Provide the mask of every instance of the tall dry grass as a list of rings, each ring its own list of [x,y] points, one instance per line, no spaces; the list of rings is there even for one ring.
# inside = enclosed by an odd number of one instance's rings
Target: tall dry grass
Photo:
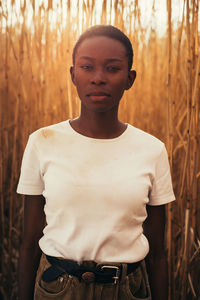
[[[199,5],[199,0],[184,0],[182,20],[177,29],[173,29],[173,24],[171,16],[172,5],[171,0],[166,0],[168,20],[168,28],[164,37],[160,38],[155,30],[151,30],[148,43],[146,41],[147,28],[141,27],[141,11],[137,0],[109,1],[103,0],[101,8],[97,10],[96,1],[86,1],[78,0],[76,14],[74,14],[73,1],[67,1],[60,16],[56,22],[56,28],[51,28],[52,11],[54,6],[54,1],[48,1],[48,7],[40,6],[38,15],[36,12],[36,2],[32,1],[33,16],[31,28],[27,25],[29,6],[27,1],[21,1],[20,13],[23,19],[18,18],[17,23],[10,26],[9,21],[10,14],[15,19],[15,1],[12,0],[12,11],[1,4],[0,17],[0,91],[1,109],[0,113],[1,149],[0,161],[1,165],[0,180],[1,233],[0,299],[17,299],[16,270],[19,248],[22,234],[23,212],[23,196],[16,195],[15,191],[19,175],[22,154],[29,134],[37,128],[77,116],[80,108],[80,103],[70,79],[69,70],[73,45],[78,36],[84,29],[97,22],[97,16],[101,15],[100,22],[106,24],[112,23],[127,32],[133,44],[135,54],[134,61],[134,67],[137,71],[137,79],[134,87],[124,97],[120,110],[121,119],[153,134],[164,141],[167,145],[177,201],[168,206],[167,213],[168,228],[167,233],[167,246],[169,265],[170,299],[200,299],[200,158],[200,52],[200,37],[198,29]],[[63,28],[64,17],[64,10],[67,14],[66,24]],[[152,7],[152,16],[154,11]]]

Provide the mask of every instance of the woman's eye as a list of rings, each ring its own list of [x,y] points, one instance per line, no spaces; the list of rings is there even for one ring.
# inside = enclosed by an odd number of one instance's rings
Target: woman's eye
[[[88,65],[82,65],[81,68],[85,70],[91,70],[92,68],[92,66]]]
[[[108,66],[107,69],[109,72],[116,72],[120,70],[120,68],[116,66]]]

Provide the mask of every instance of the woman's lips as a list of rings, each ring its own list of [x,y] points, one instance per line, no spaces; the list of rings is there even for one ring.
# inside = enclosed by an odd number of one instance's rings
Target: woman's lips
[[[101,101],[106,100],[109,96],[110,98],[110,95],[106,93],[90,93],[92,94],[88,94],[88,97],[93,101]]]
[[[107,99],[108,96],[104,95],[105,96],[101,95],[102,96],[98,95],[100,96],[98,96],[92,95],[88,97],[93,101],[102,101],[106,99]]]

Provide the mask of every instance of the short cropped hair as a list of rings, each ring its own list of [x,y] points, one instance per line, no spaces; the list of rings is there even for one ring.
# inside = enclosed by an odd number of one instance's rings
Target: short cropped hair
[[[75,63],[75,58],[77,50],[81,43],[88,38],[99,36],[103,36],[111,38],[119,41],[125,47],[127,56],[128,58],[128,69],[131,70],[133,61],[133,50],[132,45],[129,39],[122,31],[115,27],[111,25],[95,25],[84,32],[79,38],[74,47],[72,55],[73,63],[74,65]]]

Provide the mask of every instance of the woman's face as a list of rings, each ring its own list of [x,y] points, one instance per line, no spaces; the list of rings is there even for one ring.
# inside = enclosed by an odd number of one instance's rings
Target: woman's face
[[[92,111],[101,112],[107,111],[118,107],[120,100],[125,90],[129,89],[133,84],[135,77],[135,71],[128,71],[128,59],[124,45],[117,40],[103,36],[94,37],[88,38],[82,42],[78,48],[76,53],[74,66],[70,69],[72,80],[76,87],[79,96],[83,106]]]

